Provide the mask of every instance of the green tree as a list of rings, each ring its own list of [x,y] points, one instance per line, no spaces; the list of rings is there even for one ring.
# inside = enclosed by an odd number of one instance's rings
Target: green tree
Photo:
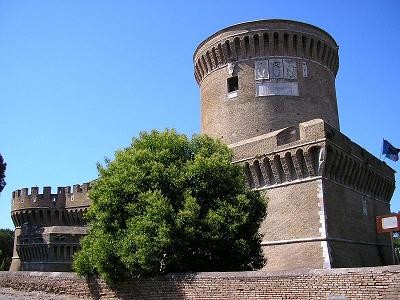
[[[5,173],[7,164],[5,163],[3,158],[1,154],[0,155],[0,194],[4,188],[6,184],[5,180]]]
[[[13,252],[14,233],[12,230],[8,229],[0,229],[0,271],[7,271],[9,270],[12,258]]]
[[[261,240],[258,230],[266,211],[266,203],[259,193],[248,189],[245,184],[242,167],[231,163],[233,154],[231,150],[221,142],[200,134],[190,139],[171,130],[161,132],[141,133],[140,137],[133,140],[131,146],[116,152],[114,161],[106,160],[106,166],[98,165],[99,176],[90,192],[92,204],[86,216],[89,223],[88,235],[81,241],[82,250],[77,253],[74,260],[74,268],[79,275],[100,274],[107,282],[144,275],[152,275],[169,272],[184,272],[250,270],[261,268],[264,262],[260,244]]]

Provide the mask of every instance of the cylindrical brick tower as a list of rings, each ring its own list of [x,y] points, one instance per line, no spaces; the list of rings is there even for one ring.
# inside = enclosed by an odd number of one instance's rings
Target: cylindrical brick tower
[[[263,269],[273,271],[303,268],[336,268],[386,265],[390,260],[390,244],[386,235],[377,235],[375,227],[375,216],[388,214],[390,210],[390,201],[395,186],[393,170],[340,132],[335,87],[335,79],[339,64],[337,43],[328,33],[312,25],[286,20],[262,20],[230,26],[212,35],[199,45],[194,54],[195,76],[200,87],[201,99],[201,132],[223,140],[233,151],[233,163],[242,165],[250,188],[258,190],[268,201],[267,214],[259,230],[262,237],[261,245],[267,262]]]
[[[200,87],[201,99],[201,132],[211,136],[221,138],[225,143],[230,144],[310,120],[320,118],[338,130],[339,125],[335,86],[335,77],[339,66],[338,47],[335,41],[328,33],[317,27],[300,22],[284,20],[262,20],[234,25],[219,31],[208,38],[199,45],[194,54],[195,76]]]

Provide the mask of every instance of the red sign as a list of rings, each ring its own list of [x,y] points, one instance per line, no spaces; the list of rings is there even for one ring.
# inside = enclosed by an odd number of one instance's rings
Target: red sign
[[[389,232],[400,231],[400,214],[393,213],[393,214],[384,215],[376,217],[376,221],[377,231],[379,233],[384,233]]]

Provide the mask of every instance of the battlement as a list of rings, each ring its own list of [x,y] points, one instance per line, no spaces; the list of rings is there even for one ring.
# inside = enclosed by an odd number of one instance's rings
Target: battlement
[[[86,206],[90,205],[90,201],[88,194],[91,186],[91,182],[88,183],[78,184],[72,186],[58,187],[56,193],[52,193],[52,188],[47,186],[43,188],[42,193],[40,193],[38,187],[24,188],[12,192],[12,211],[21,209],[38,208],[42,208],[46,207],[51,208],[67,208],[81,206]]]
[[[323,177],[376,199],[389,202],[395,189],[394,170],[361,147],[353,142],[347,137],[327,124],[323,120],[317,119],[294,126],[229,145],[234,151],[235,155],[234,162],[243,164],[248,183],[251,188],[269,188],[281,184],[295,183],[301,180],[308,180],[315,176]]]
[[[262,20],[234,25],[217,32],[199,45],[194,54],[194,71],[196,80],[198,84],[210,73],[215,70],[232,62],[266,56],[274,56],[297,57],[313,61],[328,68],[336,77],[339,66],[338,47],[335,41],[328,33],[314,26],[304,23],[285,20]]]

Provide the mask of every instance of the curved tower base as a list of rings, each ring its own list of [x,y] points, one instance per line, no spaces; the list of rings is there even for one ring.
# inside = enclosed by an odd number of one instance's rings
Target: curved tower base
[[[90,200],[87,195],[90,188],[89,182],[82,185],[75,185],[71,192],[71,187],[59,187],[56,194],[51,194],[51,188],[45,187],[40,195],[37,187],[33,187],[30,191],[26,188],[13,192],[12,207],[12,219],[16,227],[15,232],[13,258],[9,271],[63,271],[67,272],[72,271],[72,262],[73,256],[80,248],[79,240],[87,233],[86,221],[83,216],[90,204]]]

